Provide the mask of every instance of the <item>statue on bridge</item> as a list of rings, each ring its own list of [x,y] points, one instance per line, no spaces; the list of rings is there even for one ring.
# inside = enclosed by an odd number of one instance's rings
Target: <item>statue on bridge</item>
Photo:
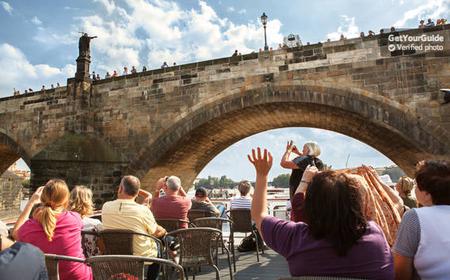
[[[79,40],[79,56],[82,57],[89,57],[90,55],[90,41],[95,38],[97,38],[97,36],[88,37],[90,36],[86,33],[83,33]]]
[[[89,76],[90,70],[89,69],[91,60],[90,59],[90,41],[98,36],[94,36],[90,37],[87,33],[83,32],[80,33],[84,34],[79,38],[79,55],[77,59],[76,58],[77,64],[77,70],[75,76],[75,80],[78,82],[82,81],[86,81],[90,82],[90,80]]]

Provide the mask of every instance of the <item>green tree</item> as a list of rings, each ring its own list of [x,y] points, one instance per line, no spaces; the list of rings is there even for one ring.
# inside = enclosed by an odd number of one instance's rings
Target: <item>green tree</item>
[[[281,174],[279,175],[273,179],[272,184],[273,186],[278,187],[289,188],[289,182],[290,174]]]

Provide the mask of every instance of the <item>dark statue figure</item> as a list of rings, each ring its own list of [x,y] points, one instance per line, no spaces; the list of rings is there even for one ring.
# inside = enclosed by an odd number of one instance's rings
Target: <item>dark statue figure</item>
[[[87,33],[85,33],[80,37],[79,42],[79,56],[82,57],[89,57],[90,55],[90,40],[96,38],[97,38],[97,36],[89,37]]]

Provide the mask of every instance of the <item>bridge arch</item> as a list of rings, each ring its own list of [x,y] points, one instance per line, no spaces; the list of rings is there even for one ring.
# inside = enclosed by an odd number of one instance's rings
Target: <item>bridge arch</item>
[[[30,166],[30,157],[22,147],[2,129],[0,129],[0,175],[4,172],[16,161],[21,158],[25,161],[28,166]]]
[[[450,137],[446,131],[431,121],[410,111],[404,106],[370,92],[353,89],[308,85],[280,84],[272,87],[269,83],[266,87],[260,87],[237,93],[224,95],[220,98],[193,108],[190,114],[183,116],[163,135],[153,143],[144,148],[128,167],[128,172],[139,175],[145,188],[152,188],[156,179],[163,175],[178,174],[187,187],[207,163],[222,151],[234,143],[253,134],[272,129],[287,127],[315,127],[340,133],[357,139],[373,147],[388,157],[403,169],[407,174],[412,175],[417,160],[450,154]]]

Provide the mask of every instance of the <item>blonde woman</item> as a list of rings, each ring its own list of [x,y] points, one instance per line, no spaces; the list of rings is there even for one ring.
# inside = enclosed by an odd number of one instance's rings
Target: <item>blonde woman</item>
[[[93,213],[93,204],[92,199],[93,195],[91,190],[85,186],[75,186],[75,188],[70,192],[69,206],[69,210],[79,213],[82,219],[83,223],[83,230],[92,231],[98,231],[102,229],[102,224],[100,220],[88,217],[90,215]],[[100,254],[99,249],[97,245],[97,238],[93,235],[85,235],[83,242],[85,247],[84,250],[86,257],[94,256]]]
[[[63,180],[53,179],[47,182],[45,186],[38,188],[26,205],[23,211],[16,222],[13,232],[13,236],[16,240],[33,244],[39,248],[45,253],[63,255],[81,258],[84,258],[81,243],[81,232],[83,223],[79,214],[71,211],[66,211],[69,199],[69,190],[66,184]],[[61,262],[59,266],[59,275],[61,280],[77,279],[84,280],[88,280],[92,279],[92,273],[90,267],[82,263],[72,262]],[[34,205],[39,203],[42,203],[35,211],[32,218],[27,220]]]
[[[410,208],[416,208],[417,206],[417,202],[415,198],[412,193],[415,187],[415,183],[414,179],[404,176],[402,176],[397,183],[395,187],[398,192],[404,203],[404,205],[408,206]]]
[[[75,188],[70,192],[69,206],[69,210],[79,213],[82,219],[83,223],[83,230],[92,230],[94,229],[99,230],[101,226],[101,221],[93,218],[87,217],[93,213],[93,204],[92,199],[93,195],[91,190],[85,186],[75,186]]]

